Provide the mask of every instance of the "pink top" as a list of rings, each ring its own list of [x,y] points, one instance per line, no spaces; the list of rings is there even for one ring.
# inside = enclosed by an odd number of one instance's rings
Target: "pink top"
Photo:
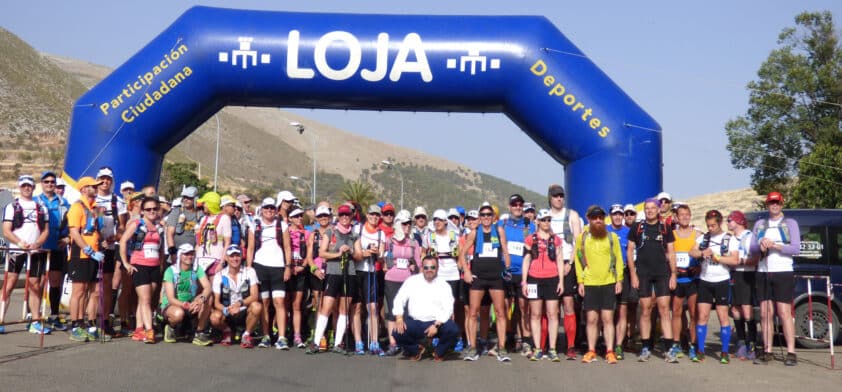
[[[295,229],[291,227],[289,232],[291,249],[293,262],[295,264],[301,264],[305,258],[304,254],[306,251],[306,247],[307,241],[310,235],[309,231],[305,229]]]
[[[144,221],[144,226],[147,231],[144,237],[142,245],[140,250],[132,250],[130,258],[130,264],[151,267],[156,267],[160,266],[161,260],[160,256],[161,246],[161,238],[156,227],[148,225]],[[138,220],[134,223],[140,224],[140,220]]]
[[[406,236],[403,241],[399,242],[393,239],[391,241],[391,249],[394,265],[385,273],[385,280],[393,282],[403,282],[413,274],[407,266],[412,263],[420,266],[420,247],[414,246],[415,242],[410,236]]]

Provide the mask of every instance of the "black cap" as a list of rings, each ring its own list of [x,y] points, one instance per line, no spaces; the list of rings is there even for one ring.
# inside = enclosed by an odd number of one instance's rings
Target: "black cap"
[[[606,213],[605,212],[600,206],[596,205],[591,205],[587,210],[586,216],[589,218],[600,216],[605,217]]]
[[[514,194],[509,197],[509,203],[510,205],[515,202],[525,203],[523,197],[519,194]]]
[[[555,184],[549,186],[548,193],[549,196],[557,196],[559,195],[563,197],[565,194],[564,188],[561,185]]]

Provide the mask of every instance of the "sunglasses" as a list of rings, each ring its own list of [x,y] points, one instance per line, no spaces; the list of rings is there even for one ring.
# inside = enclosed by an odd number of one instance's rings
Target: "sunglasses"
[[[660,199],[660,201],[662,204],[665,203],[671,203],[671,200],[667,199],[663,198],[665,199]]]
[[[157,212],[158,210],[158,208],[145,208],[141,210],[144,210],[142,211],[149,212]]]
[[[523,207],[523,203],[512,203],[511,202],[510,207]]]
[[[495,214],[491,213],[482,213],[478,215],[481,217],[491,217]]]
[[[774,201],[770,201],[765,204],[769,205],[780,205],[781,203],[780,201],[776,201],[772,200]]]
[[[56,184],[56,181],[54,180],[42,180],[42,183],[45,184]]]
[[[635,216],[638,214],[635,212],[625,212],[624,216]]]
[[[422,215],[415,216],[415,219],[422,219],[426,220],[427,218],[427,217],[423,215]]]
[[[553,198],[564,198],[564,195],[562,194],[558,194],[556,195],[552,195]]]
[[[318,215],[317,218],[329,218],[332,216],[328,214],[321,214],[323,215]]]
[[[549,223],[551,222],[551,218],[545,218],[538,220],[543,223]]]
[[[395,216],[395,213],[390,211],[389,212],[385,212],[384,211],[383,216]]]
[[[352,215],[349,213],[339,213],[338,216],[341,217],[349,217]]]
[[[451,216],[447,219],[451,219],[451,220],[455,219],[457,220],[461,218],[458,216]]]
[[[422,267],[424,271],[425,270],[436,270],[437,268],[437,266],[433,265],[426,265]]]
[[[432,219],[435,221],[433,222],[438,221],[445,221],[445,219],[437,218]]]
[[[402,224],[401,222],[402,226],[409,226],[410,224],[410,222],[402,222]]]
[[[278,209],[274,206],[265,206],[261,208],[264,210],[274,210]]]

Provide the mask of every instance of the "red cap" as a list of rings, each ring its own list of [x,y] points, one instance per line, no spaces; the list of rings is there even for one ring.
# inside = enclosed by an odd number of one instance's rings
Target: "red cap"
[[[767,204],[773,201],[783,203],[784,201],[782,194],[776,191],[772,191],[774,192],[770,192],[767,196],[766,201]]]
[[[728,219],[744,227],[747,225],[747,221],[745,216],[741,211],[737,210],[733,211],[729,214]]]
[[[337,213],[338,214],[352,214],[351,207],[346,204],[342,204],[344,205],[339,206]]]
[[[393,212],[395,211],[395,207],[390,203],[386,203],[381,209],[382,212],[392,211]]]

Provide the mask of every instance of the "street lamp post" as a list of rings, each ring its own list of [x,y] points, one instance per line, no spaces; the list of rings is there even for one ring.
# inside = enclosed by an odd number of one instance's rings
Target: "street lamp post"
[[[400,187],[400,209],[403,210],[404,188],[404,180],[401,172],[394,163],[388,160],[382,160],[381,163],[391,168],[393,168],[398,172],[401,186]]]
[[[305,178],[303,178],[296,176],[290,176],[287,178],[297,181],[302,181],[306,183],[307,184],[307,188],[311,191],[311,196],[312,202],[315,206],[315,200],[314,193],[313,195],[314,190],[311,185],[312,185],[310,181]]]
[[[219,156],[220,134],[220,122],[217,114],[213,116],[216,120],[217,127],[216,138],[216,150],[215,154],[214,177],[214,192],[216,192],[218,188],[218,170]]]
[[[315,204],[316,202],[317,171],[316,148],[316,136],[314,132],[310,131],[308,134],[310,135],[312,143],[312,157],[313,165],[312,188],[312,203]],[[292,126],[300,133],[298,134],[303,134],[306,129],[304,125],[298,122],[291,122],[288,124]]]

